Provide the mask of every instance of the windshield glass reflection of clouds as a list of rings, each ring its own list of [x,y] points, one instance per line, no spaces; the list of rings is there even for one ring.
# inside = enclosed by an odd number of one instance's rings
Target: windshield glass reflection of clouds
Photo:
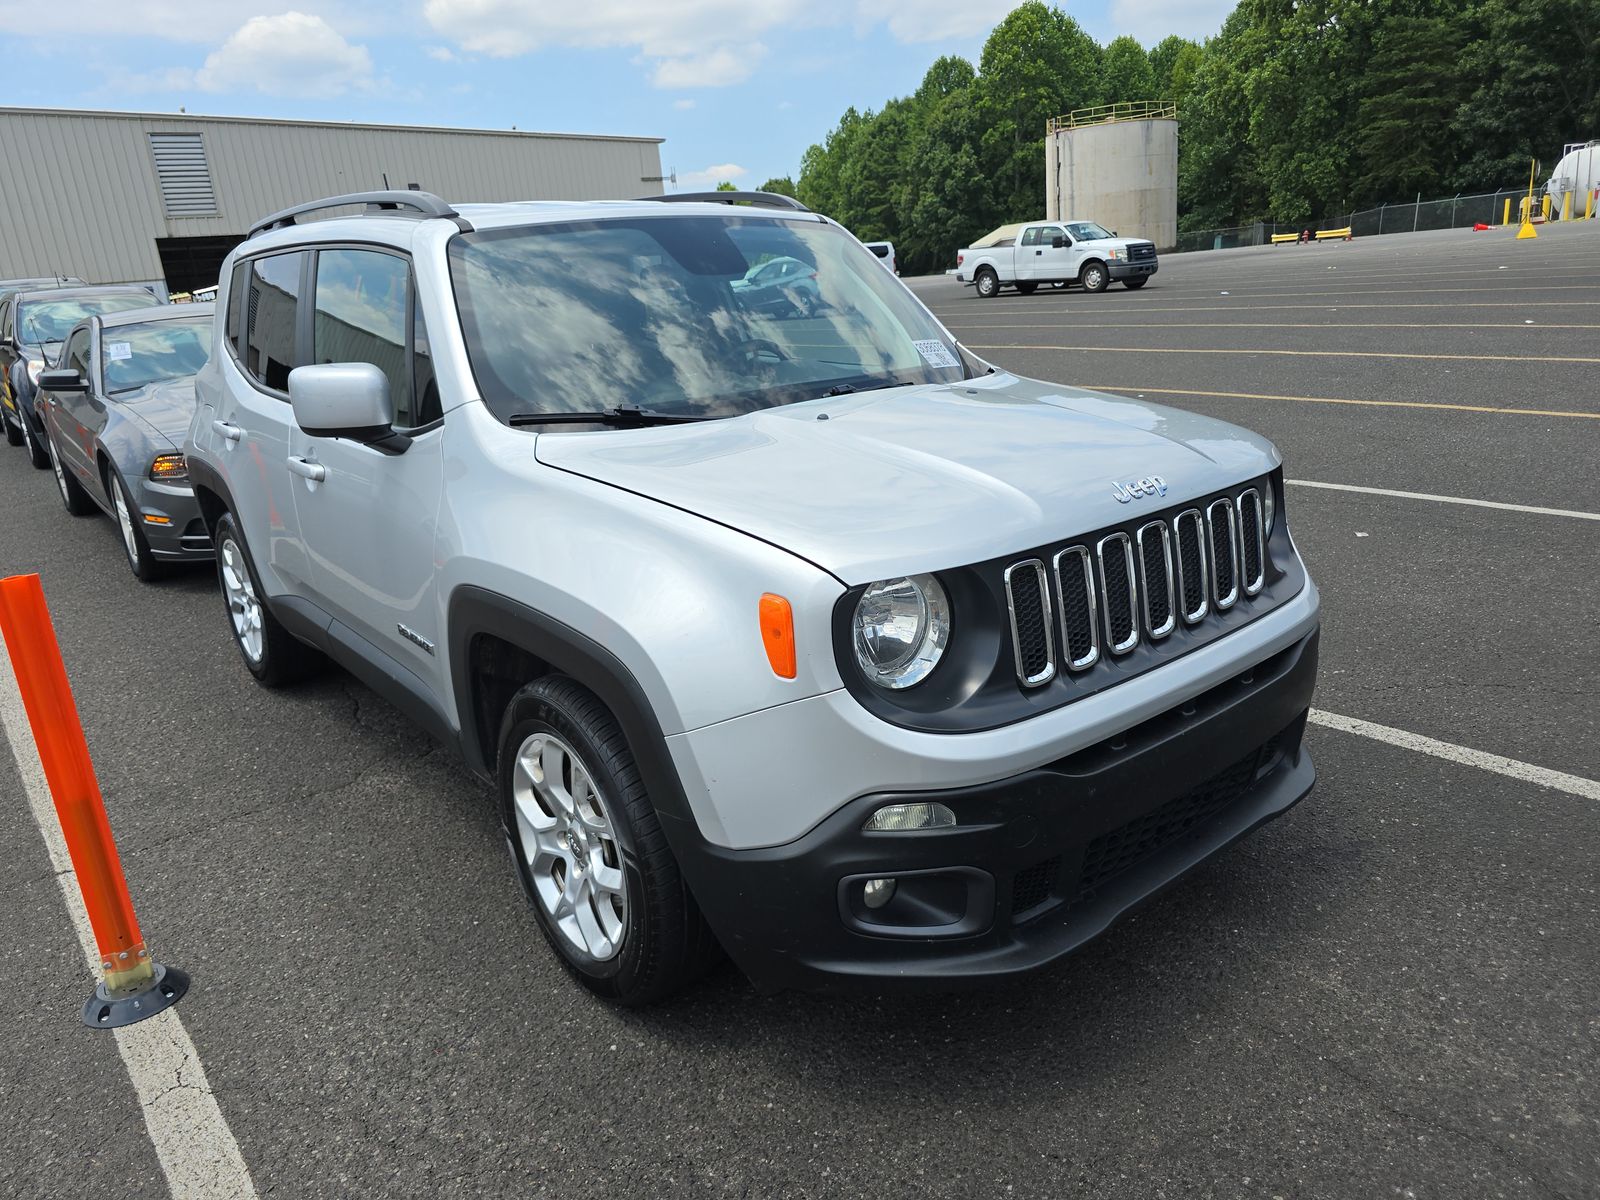
[[[153,296],[146,294],[124,294],[122,295],[31,301],[21,307],[18,321],[24,340],[42,344],[62,341],[74,325],[87,316],[154,306],[156,302]]]
[[[136,325],[114,326],[102,330],[102,367],[107,393],[127,391],[160,381],[195,375],[209,358],[212,322],[210,316],[193,320],[175,320]]]
[[[451,266],[469,354],[484,398],[501,418],[520,412],[598,412],[624,404],[680,415],[728,416],[823,395],[829,388],[955,381],[963,376],[954,348],[929,315],[854,240],[821,221],[670,215],[484,231],[451,240]]]

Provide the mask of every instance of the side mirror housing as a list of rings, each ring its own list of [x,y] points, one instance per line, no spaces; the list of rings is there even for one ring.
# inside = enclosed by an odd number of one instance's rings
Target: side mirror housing
[[[39,390],[68,393],[75,392],[79,393],[88,391],[87,381],[75,370],[66,368],[44,370],[39,377],[38,384]]]
[[[310,436],[353,440],[394,454],[403,451],[411,440],[393,430],[393,410],[386,374],[370,363],[340,363],[302,366],[289,372],[288,387],[291,405],[298,426]]]
[[[1052,248],[1059,249],[1066,248],[1068,244],[1067,239],[1058,235],[1053,237],[1051,242]]]

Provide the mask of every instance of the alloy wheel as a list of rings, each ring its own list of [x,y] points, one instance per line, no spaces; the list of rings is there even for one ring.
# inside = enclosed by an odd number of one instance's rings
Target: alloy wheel
[[[574,949],[599,962],[613,958],[620,952],[627,924],[627,891],[618,842],[603,799],[581,757],[564,741],[549,731],[533,732],[517,750],[511,789],[523,850],[538,901],[557,930]]]
[[[119,480],[113,477],[110,482],[110,489],[116,516],[127,554],[131,562],[137,565],[139,557],[138,541],[130,509],[125,497],[124,490]],[[58,462],[56,469],[64,494],[65,492],[65,481]]]
[[[236,639],[250,662],[260,664],[264,643],[261,605],[240,547],[230,538],[223,541],[219,552],[220,574],[230,617]]]

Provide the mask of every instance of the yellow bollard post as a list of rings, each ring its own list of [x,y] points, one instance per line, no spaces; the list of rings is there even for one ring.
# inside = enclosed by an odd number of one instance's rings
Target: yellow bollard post
[[[1545,194],[1539,197],[1539,215],[1547,221],[1550,219],[1550,193],[1546,192]]]
[[[1596,189],[1590,188],[1586,201],[1586,206],[1585,219],[1592,219],[1594,215],[1594,208]]]
[[[1560,220],[1565,221],[1571,220],[1572,215],[1572,192],[1564,192],[1563,196]]]
[[[1521,223],[1515,239],[1520,240],[1537,238],[1537,231],[1532,221],[1534,179],[1537,166],[1536,161],[1530,159],[1530,178],[1528,194],[1520,202]]]
[[[1504,203],[1502,225],[1509,225],[1510,221],[1511,207],[1511,200],[1508,196]]]

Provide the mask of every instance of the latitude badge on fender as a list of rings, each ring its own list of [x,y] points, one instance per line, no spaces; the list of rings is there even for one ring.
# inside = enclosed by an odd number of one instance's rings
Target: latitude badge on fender
[[[1136,498],[1163,495],[1168,491],[1167,484],[1163,477],[1154,475],[1127,481],[1114,481],[1113,486],[1113,494],[1118,502],[1126,504]]]

